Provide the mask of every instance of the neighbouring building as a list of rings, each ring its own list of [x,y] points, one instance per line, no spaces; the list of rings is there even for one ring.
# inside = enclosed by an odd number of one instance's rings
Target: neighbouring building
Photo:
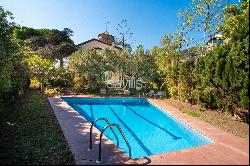
[[[229,40],[230,39],[226,39],[222,36],[224,35],[219,34],[215,34],[217,35],[212,36],[207,43],[207,45],[209,49],[213,49],[215,46],[219,45],[223,45],[223,44],[228,42]]]
[[[115,44],[115,40],[114,36],[110,34],[106,31],[107,32],[102,33],[97,36],[97,38],[94,38],[86,41],[77,45],[80,50],[96,49],[100,49],[109,48],[117,50],[121,50],[123,49]]]
[[[205,49],[207,51],[211,50],[217,46],[218,45],[222,45],[229,42],[230,39],[228,38],[225,39],[222,34],[217,34],[211,37],[210,38],[206,44]],[[180,61],[184,62],[185,61],[189,60],[194,59],[198,56],[200,55],[200,51],[199,51],[198,47],[190,47],[192,48],[188,48],[181,51],[184,56],[183,55]]]

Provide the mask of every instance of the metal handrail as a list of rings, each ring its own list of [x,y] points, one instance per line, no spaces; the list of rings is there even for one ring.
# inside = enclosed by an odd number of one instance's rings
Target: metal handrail
[[[105,118],[100,118],[96,119],[91,125],[90,132],[90,143],[89,150],[92,150],[92,132],[93,126],[98,122],[96,121],[103,120],[106,122],[107,122],[108,126],[110,124],[108,120]],[[117,146],[119,146],[119,140],[112,127],[110,128],[114,135],[115,135],[117,142]]]
[[[102,138],[103,134],[107,128],[114,126],[118,128],[121,134],[127,145],[129,149],[129,157],[131,157],[131,148],[122,130],[118,124],[108,124],[108,125],[104,127],[104,128],[101,132],[99,146],[99,156],[97,162],[100,163],[101,161],[101,156],[102,148],[101,146],[102,142]]]

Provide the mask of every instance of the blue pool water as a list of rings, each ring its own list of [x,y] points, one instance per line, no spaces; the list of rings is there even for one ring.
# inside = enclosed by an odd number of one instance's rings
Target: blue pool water
[[[179,150],[212,143],[213,141],[199,133],[170,115],[164,112],[152,104],[146,99],[142,98],[70,98],[62,97],[68,104],[88,121],[91,122],[98,118],[104,117],[108,119],[110,123],[115,123],[119,124],[131,147],[132,155],[133,159],[167,152]],[[120,143],[119,147],[128,154],[128,147],[117,129],[113,128],[117,134]],[[104,134],[116,145],[116,140],[110,129],[107,129]],[[96,127],[101,131],[106,125],[106,123],[102,121],[98,121]]]

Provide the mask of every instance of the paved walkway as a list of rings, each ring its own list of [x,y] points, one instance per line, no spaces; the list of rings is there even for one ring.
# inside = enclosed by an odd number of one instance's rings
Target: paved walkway
[[[130,159],[122,150],[105,137],[103,144],[103,164],[155,164],[172,164],[170,165],[179,164],[189,164],[222,165],[249,165],[249,141],[247,141],[242,138],[234,136],[205,122],[185,114],[172,107],[165,104],[163,100],[149,99],[150,101],[177,118],[208,137],[213,139],[214,143],[212,144],[195,147],[157,155],[150,156],[135,160]],[[92,164],[96,164],[96,160],[98,157],[98,146],[100,133],[95,127],[93,131],[93,150],[88,152],[89,140],[89,129],[91,124],[88,122],[74,110],[65,102],[58,97],[49,97],[49,101],[52,107],[63,132],[65,137],[74,156],[77,165]],[[83,96],[78,95],[77,97],[87,97],[82,95]]]

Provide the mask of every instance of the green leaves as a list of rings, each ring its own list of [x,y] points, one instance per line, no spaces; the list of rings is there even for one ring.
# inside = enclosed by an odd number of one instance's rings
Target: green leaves
[[[1,7],[0,8],[0,106],[1,108],[2,103],[7,104],[13,101],[13,100],[20,90],[26,86],[28,77],[26,68],[24,64],[23,65],[23,60],[19,53],[18,45],[16,44],[14,38],[13,40],[13,36],[12,31],[14,27],[14,23],[8,21],[8,17],[12,19],[12,15],[10,12],[6,11]]]
[[[203,57],[198,61],[195,69],[195,73],[194,77],[196,81],[196,87],[195,91],[198,101],[206,107],[213,107],[221,109],[223,111],[228,111],[234,114],[237,107],[244,107],[245,109],[249,109],[248,102],[248,79],[249,69],[248,64],[249,60],[248,55],[244,53],[244,44],[239,42],[234,44],[226,45],[218,47],[204,57]],[[200,67],[201,61],[205,64]]]
[[[248,9],[246,5],[247,0],[239,6],[235,5],[227,8],[228,13],[226,22],[218,28],[224,30],[225,36],[231,38],[222,46],[218,46],[211,51],[207,52],[205,56],[197,57],[195,52],[189,52],[195,56],[189,56],[187,51],[183,51],[184,57],[180,56],[181,61],[177,66],[175,62],[178,54],[178,46],[181,40],[176,40],[175,35],[166,35],[163,39],[161,48],[155,47],[152,51],[156,56],[156,65],[157,63],[159,73],[164,73],[166,76],[166,90],[171,97],[198,104],[207,108],[218,109],[229,112],[233,115],[237,113],[237,108],[249,109],[249,89],[248,91],[249,81],[248,77],[249,73],[249,28],[248,24],[249,20]],[[196,4],[195,11],[201,16],[203,16],[204,5],[216,5],[219,1],[205,1],[193,1],[193,4]],[[186,19],[193,21],[197,18],[190,17],[189,9],[184,11],[182,16],[186,15]],[[197,26],[198,24],[194,23],[196,29],[198,28],[202,28],[202,26]],[[212,20],[202,20],[207,24]]]
[[[245,39],[249,34],[249,0],[245,0],[247,1],[243,1],[240,5],[232,5],[226,8],[225,16],[226,16],[225,24],[221,26],[220,26],[219,30],[222,32],[224,36],[231,39],[232,40],[237,41],[240,39]]]
[[[33,55],[26,58],[26,62],[28,65],[31,78],[34,79],[38,80],[41,84],[41,91],[43,91],[45,80],[46,79],[48,79],[49,75],[54,66],[53,65],[53,61],[50,60],[43,57],[39,55]]]
[[[204,48],[207,41],[211,35],[215,33],[216,31],[217,26],[221,24],[223,22],[224,18],[224,9],[227,5],[229,2],[229,0],[192,0],[192,2],[188,8],[184,10],[181,11],[178,15],[181,20],[182,29],[186,30],[188,32],[184,35],[188,35],[193,32],[201,32],[197,34],[199,34],[200,38],[195,41],[189,41],[194,44],[199,45],[202,38],[202,45],[203,45],[201,54],[204,55]]]
[[[87,90],[89,88],[90,91],[94,90],[98,90],[102,86],[104,86],[101,79],[107,71],[108,72],[120,73],[124,76],[134,77],[136,79],[140,78],[144,81],[148,81],[149,82],[155,79],[156,75],[155,58],[150,52],[145,50],[142,46],[138,46],[136,51],[130,54],[128,50],[117,51],[110,49],[99,50],[77,51],[70,56],[69,61],[69,70],[73,72],[77,78],[78,76],[77,82],[82,80],[82,84],[85,84]]]
[[[65,58],[69,56],[75,51],[76,51],[76,47],[73,42],[70,38],[70,36],[72,36],[73,31],[68,28],[65,28],[61,31],[60,31],[56,29],[36,29],[25,27],[15,27],[14,32],[14,38],[22,49],[22,50],[25,54],[40,54],[49,59],[54,60],[52,61],[60,60],[60,67],[63,67],[63,58]]]
[[[112,68],[119,64],[117,63],[113,66],[114,62],[114,61],[111,60],[115,60],[115,62],[119,61],[117,55],[115,51],[106,49],[106,50],[98,52],[96,50],[80,51],[82,50],[77,51],[70,56],[69,61],[69,70],[71,71],[78,77],[82,80],[86,80],[87,81],[83,83],[88,86],[87,87],[87,88],[91,88],[91,90],[97,90],[100,85],[103,74],[108,70],[115,70]]]
[[[224,20],[219,20],[215,23],[209,24],[225,15],[226,17],[224,24],[221,23],[217,29],[223,32],[228,44],[226,43],[222,46],[218,46],[211,51],[206,53],[207,55],[197,58],[194,64],[190,63],[193,61],[185,61],[181,63],[177,69],[175,65],[171,66],[170,65],[166,68],[160,67],[161,69],[165,69],[167,77],[166,76],[167,89],[172,97],[180,98],[182,100],[192,101],[208,108],[217,108],[223,111],[228,111],[233,114],[235,114],[238,107],[246,109],[249,109],[249,95],[248,88],[249,82],[248,78],[249,72],[249,20],[249,0],[243,1],[241,5],[233,5],[226,8],[226,14],[222,13],[214,13],[216,11],[221,12],[224,10],[219,8],[223,6],[225,7],[227,3],[219,0],[193,0],[191,7],[182,11],[179,15],[184,21],[182,25],[190,26],[185,29],[193,30],[204,31],[207,36],[213,29],[217,23]],[[173,44],[169,45],[171,39],[170,36],[165,39],[163,44],[166,46],[165,55],[175,55],[174,51],[176,40]],[[157,60],[163,62],[159,55]],[[182,53],[187,56],[187,52]],[[159,52],[156,48],[154,51]],[[193,25],[193,29],[189,27]],[[219,2],[223,2],[220,5]]]

